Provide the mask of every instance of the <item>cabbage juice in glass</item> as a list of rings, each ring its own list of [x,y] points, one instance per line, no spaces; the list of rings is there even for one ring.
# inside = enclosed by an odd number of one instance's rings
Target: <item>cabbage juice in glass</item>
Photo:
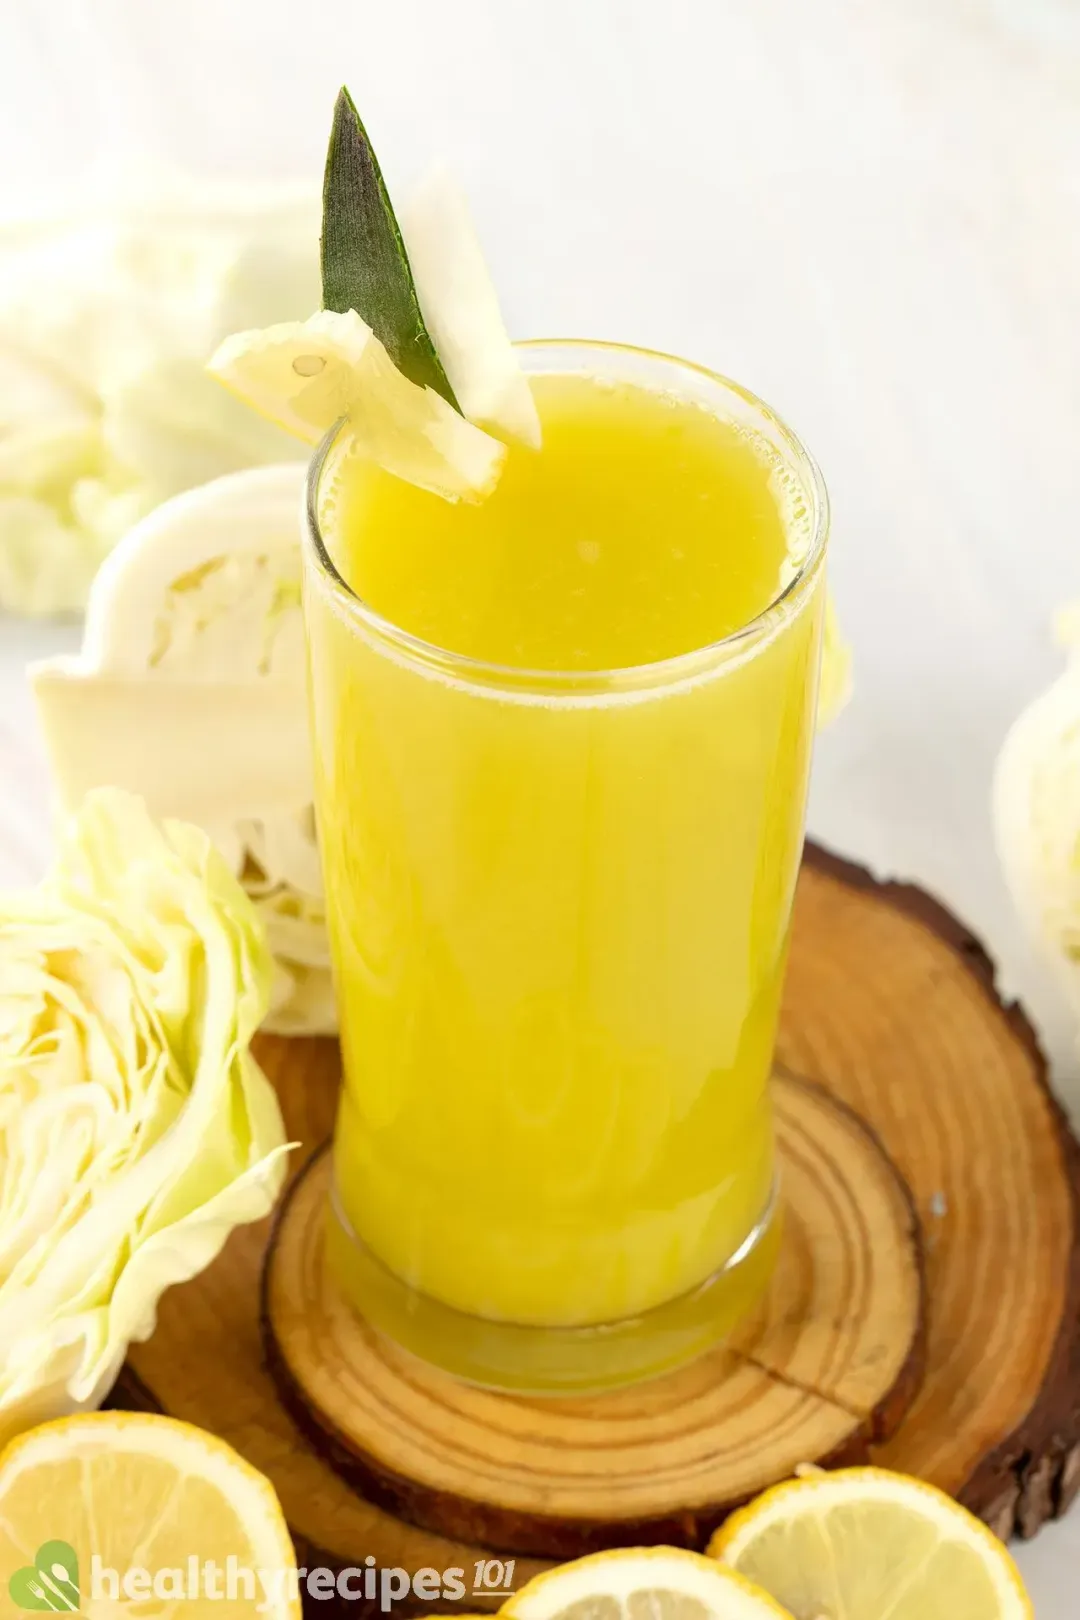
[[[544,427],[542,449],[512,448],[496,491],[480,505],[449,504],[350,456],[342,433],[327,442],[312,471],[305,591],[312,683],[318,810],[345,1063],[327,1247],[337,1277],[368,1321],[420,1356],[476,1383],[540,1393],[606,1388],[661,1372],[718,1342],[754,1302],[767,1281],[777,1243],[775,1162],[768,1083],[802,838],[824,603],[825,499],[818,474],[797,441],[764,405],[730,383],[674,359],[606,345],[551,343],[521,347]]]

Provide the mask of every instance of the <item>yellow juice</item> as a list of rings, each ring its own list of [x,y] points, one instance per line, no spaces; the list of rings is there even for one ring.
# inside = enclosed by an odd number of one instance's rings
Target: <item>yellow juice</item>
[[[664,370],[646,386],[630,378],[548,370],[532,378],[544,434],[541,452],[512,448],[497,490],[482,505],[453,505],[341,456],[324,467],[318,505],[325,548],[359,604],[315,566],[306,583],[321,833],[346,1073],[335,1142],[336,1259],[361,1303],[399,1285],[412,1299],[383,1323],[423,1355],[492,1381],[465,1351],[444,1354],[451,1320],[562,1331],[634,1320],[699,1290],[768,1231],[775,1168],[767,1087],[802,831],[813,723],[823,594],[813,491],[782,441],[712,400],[704,381],[689,399]]]

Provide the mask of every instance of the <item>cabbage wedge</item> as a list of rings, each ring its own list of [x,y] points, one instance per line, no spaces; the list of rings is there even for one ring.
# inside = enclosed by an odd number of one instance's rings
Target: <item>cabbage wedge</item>
[[[198,1273],[217,1255],[232,1227],[264,1217],[280,1191],[287,1148],[277,1098],[248,1048],[269,997],[271,959],[253,906],[204,832],[181,822],[154,823],[140,800],[114,789],[91,794],[70,826],[54,868],[36,890],[0,899],[0,1325],[0,1442],[42,1420],[98,1403],[110,1387],[130,1342],[150,1335],[163,1289]]]

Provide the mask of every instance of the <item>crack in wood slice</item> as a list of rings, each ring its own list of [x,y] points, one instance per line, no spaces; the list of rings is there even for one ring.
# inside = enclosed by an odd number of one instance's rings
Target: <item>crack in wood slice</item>
[[[698,1546],[732,1509],[805,1463],[867,1461],[872,1439],[892,1434],[918,1389],[925,1349],[922,1257],[911,1198],[884,1153],[856,1117],[822,1090],[786,1080],[774,1088],[786,1226],[776,1276],[760,1311],[728,1345],[693,1364],[644,1386],[591,1398],[531,1400],[477,1390],[422,1364],[367,1328],[339,1294],[323,1263],[323,1237],[330,1176],[329,1154],[318,1157],[293,1188],[268,1253],[264,1301],[268,1360],[288,1407],[316,1445],[348,1480],[390,1510],[436,1533],[460,1538],[464,1532],[505,1551],[565,1557],[620,1543],[676,1541]]]

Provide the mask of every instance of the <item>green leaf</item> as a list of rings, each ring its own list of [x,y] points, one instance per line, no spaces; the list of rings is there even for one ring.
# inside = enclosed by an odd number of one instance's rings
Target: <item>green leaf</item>
[[[354,309],[373,330],[400,371],[416,385],[433,387],[455,409],[458,403],[424,323],[408,257],[376,156],[348,91],[343,87],[337,99],[324,176],[321,252],[323,308],[341,313]]]

